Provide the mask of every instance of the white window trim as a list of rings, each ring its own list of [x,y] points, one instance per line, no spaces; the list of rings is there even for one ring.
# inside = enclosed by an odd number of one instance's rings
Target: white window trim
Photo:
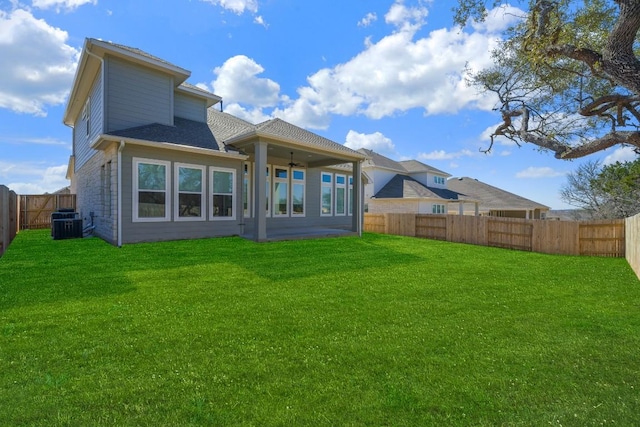
[[[291,201],[290,192],[291,191],[290,180],[291,173],[289,167],[283,166],[274,165],[272,169],[272,179],[273,183],[271,189],[271,212],[273,213],[273,217],[288,217],[290,213],[290,205]],[[287,185],[286,198],[286,206],[287,212],[283,214],[278,213],[276,209],[276,200],[275,193],[276,183],[283,183]],[[276,178],[276,169],[286,170],[287,178]]]
[[[152,159],[140,158],[133,157],[132,161],[133,187],[133,193],[132,197],[133,201],[132,208],[132,222],[167,222],[171,221],[171,195],[170,191],[171,175],[171,162]],[[165,166],[166,175],[165,176],[165,217],[145,218],[138,217],[139,193],[139,186],[138,165],[141,164],[152,164]]]
[[[353,213],[354,202],[353,197],[353,176],[349,175],[347,177],[347,215],[352,217]]]
[[[252,163],[247,162],[243,164],[242,174],[243,184],[243,197],[247,197],[247,208],[248,209],[244,210],[244,198],[242,202],[243,208],[243,214],[245,218],[251,218],[253,215],[253,211],[252,207],[253,205],[252,201],[253,187],[253,180],[252,180],[254,168]],[[244,180],[247,179],[246,190]],[[245,173],[245,167],[246,169],[246,176]]]
[[[348,208],[347,201],[347,176],[343,174],[335,174],[334,177],[335,186],[334,193],[335,191],[334,198],[334,212],[335,216],[346,216]],[[339,199],[338,194],[338,189],[343,189],[343,212],[338,212],[338,203]],[[343,184],[338,183],[338,178],[343,178],[344,182]]]
[[[292,217],[306,217],[306,186],[307,170],[300,168],[291,168],[291,179],[290,190],[291,194],[290,201],[290,212]],[[295,184],[303,186],[303,213],[298,213],[294,212],[293,205],[294,205],[293,190]],[[303,172],[303,178],[302,180],[294,178],[294,172]]]
[[[209,179],[210,187],[209,196],[210,200],[209,219],[212,221],[231,221],[236,219],[238,201],[237,196],[236,179],[237,179],[236,175],[237,173],[236,169],[219,167],[209,167]],[[232,216],[214,216],[213,204],[214,192],[213,194],[214,187],[213,180],[214,172],[227,172],[232,174]]]
[[[320,216],[327,217],[335,215],[333,209],[334,207],[334,182],[333,173],[325,172],[321,172],[321,176],[320,179],[321,183],[320,190],[321,188],[320,195]],[[329,187],[331,191],[331,196],[330,207],[332,211],[328,213],[322,213],[323,205],[323,188]],[[326,175],[331,176],[331,182],[326,184],[322,178]]]
[[[82,112],[82,119],[84,123],[85,131],[85,136],[89,137],[90,133],[90,97],[88,97],[84,105]]]
[[[207,176],[206,171],[206,166],[183,163],[174,163],[174,201],[175,199],[174,208],[174,221],[206,221],[206,202],[207,198],[206,187]],[[197,169],[201,171],[202,183],[202,189],[200,193],[180,191],[179,186],[179,169],[182,168]],[[182,217],[179,215],[180,203],[179,197],[180,193],[191,194],[201,194],[201,215],[198,217]]]

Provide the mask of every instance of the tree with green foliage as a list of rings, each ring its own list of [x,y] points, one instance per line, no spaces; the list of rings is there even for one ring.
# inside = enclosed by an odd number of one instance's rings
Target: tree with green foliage
[[[494,131],[487,151],[491,150],[496,137],[505,137],[517,143],[531,143],[543,150],[550,150],[558,159],[573,159],[582,157],[616,146],[632,146],[640,153],[640,62],[636,53],[636,42],[640,25],[640,0],[531,0],[525,3],[510,3],[522,9],[522,16],[507,30],[505,39],[494,53],[494,66],[473,75],[470,82],[482,90],[496,95],[502,122]],[[485,20],[490,6],[498,7],[502,1],[496,0],[490,5],[481,0],[458,0],[459,4],[455,11],[455,21],[462,26],[472,20]]]
[[[590,217],[594,219],[602,219],[625,218],[640,213],[640,158],[632,162],[618,162],[602,167],[600,161],[588,161],[580,166],[573,172],[568,175],[567,180],[560,193],[562,199],[569,204],[580,208]]]

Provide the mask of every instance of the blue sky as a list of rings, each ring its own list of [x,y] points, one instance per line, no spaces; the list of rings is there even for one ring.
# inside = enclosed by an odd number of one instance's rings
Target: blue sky
[[[368,148],[397,160],[416,159],[456,176],[472,177],[558,209],[569,207],[557,195],[568,174],[586,160],[631,160],[636,156],[628,149],[614,149],[574,162],[561,161],[529,145],[519,147],[508,141],[500,141],[489,155],[479,152],[488,146],[488,136],[499,122],[494,100],[465,85],[465,67],[478,71],[490,64],[489,52],[507,24],[522,12],[512,7],[493,10],[487,22],[462,29],[452,26],[452,2],[411,0],[169,0],[161,2],[144,0],[0,0],[0,119],[0,182],[21,194],[51,192],[69,184],[64,178],[71,149],[71,129],[62,125],[62,116],[84,38],[90,37],[135,47],[192,71],[189,81],[224,97],[224,110],[256,123],[276,116],[353,148]]]

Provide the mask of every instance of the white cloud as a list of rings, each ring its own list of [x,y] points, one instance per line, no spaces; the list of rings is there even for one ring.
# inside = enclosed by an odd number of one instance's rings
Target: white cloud
[[[254,23],[255,23],[264,27],[264,28],[268,28],[268,24],[267,24],[262,16],[256,16],[254,19]]]
[[[223,8],[231,11],[239,15],[246,11],[254,13],[257,13],[258,9],[258,4],[257,0],[201,0],[201,1],[215,5],[217,5]]]
[[[64,31],[51,26],[41,19],[37,19],[27,10],[17,9],[10,12],[0,11],[0,76],[0,108],[10,109],[15,112],[46,116],[47,106],[55,106],[64,102],[74,76],[79,51],[66,44],[69,35]]]
[[[62,10],[71,11],[83,5],[87,4],[91,4],[96,5],[98,0],[33,0],[32,3],[33,6],[40,9],[46,9],[55,8],[58,13]]]
[[[543,178],[552,178],[566,175],[567,172],[557,171],[550,167],[529,167],[517,173],[516,174],[516,178],[530,178],[534,179]]]
[[[248,104],[254,107],[262,108],[275,106],[281,99],[279,96],[280,86],[271,79],[256,77],[260,74],[264,72],[264,68],[251,59],[243,55],[238,55],[228,59],[223,65],[214,69],[214,74],[218,75],[211,84],[215,93],[223,97],[224,100],[231,103],[237,103]]]
[[[377,20],[377,15],[374,13],[368,13],[365,17],[360,20],[357,25],[361,27],[367,27]]]
[[[447,152],[443,150],[436,150],[429,153],[418,153],[418,160],[448,160],[455,159],[463,157],[471,157],[477,155],[472,150],[465,149],[455,152]]]
[[[5,180],[9,180],[7,187],[19,194],[36,194],[51,193],[61,189],[69,185],[69,181],[65,177],[67,170],[67,165],[51,166],[44,166],[40,164],[28,162],[20,163],[14,163],[0,162],[0,176]]]
[[[604,166],[616,163],[617,162],[621,162],[621,163],[629,161],[633,161],[637,159],[638,155],[632,147],[622,147],[616,149],[613,153],[605,157],[602,164]]]
[[[491,109],[496,101],[490,96],[482,95],[466,84],[466,72],[481,70],[492,64],[490,51],[497,46],[498,34],[489,32],[466,33],[458,28],[434,30],[426,37],[415,40],[416,33],[424,23],[427,13],[426,8],[408,8],[398,1],[391,8],[385,17],[386,21],[396,27],[395,31],[376,42],[367,39],[364,50],[347,62],[331,68],[322,69],[307,78],[307,86],[298,89],[299,102],[292,103],[280,112],[283,117],[301,117],[304,124],[304,113],[295,109],[303,107],[314,112],[313,122],[317,122],[317,116],[336,114],[346,116],[362,114],[370,118],[377,119],[417,108],[423,110],[428,115],[457,112],[464,108]]]
[[[355,150],[362,148],[368,149],[387,156],[396,154],[395,147],[391,139],[378,132],[370,134],[359,133],[350,129],[346,137],[346,141],[344,145]]]
[[[230,105],[225,105],[224,111],[232,115],[240,118],[254,124],[257,124],[265,121],[271,119],[271,117],[263,113],[261,109],[255,108],[249,109],[245,108],[239,104],[235,103],[228,104]]]

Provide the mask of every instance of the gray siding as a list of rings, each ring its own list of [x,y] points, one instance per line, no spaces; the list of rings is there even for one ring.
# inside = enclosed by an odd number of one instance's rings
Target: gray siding
[[[171,76],[108,56],[105,60],[106,100],[107,109],[106,120],[106,127],[109,132],[153,123],[157,123],[169,125],[173,125],[173,80]]]
[[[174,108],[175,110],[174,115],[178,117],[200,122],[206,122],[207,118],[206,104],[205,100],[192,97],[179,93],[174,93]]]
[[[244,220],[242,216],[242,200],[241,196],[242,184],[242,161],[181,152],[133,146],[125,146],[122,155],[122,221],[123,243],[203,238],[238,235],[242,232],[241,225]],[[211,204],[209,178],[209,171],[207,167],[206,206],[206,217],[204,221],[174,221],[173,207],[175,202],[174,173],[175,163],[185,163],[199,165],[231,168],[236,170],[236,195],[235,206],[236,218],[232,220],[209,220],[209,210]],[[167,161],[171,162],[170,184],[171,214],[171,221],[155,222],[133,222],[133,157]]]
[[[76,171],[80,169],[90,158],[96,154],[96,150],[90,149],[90,143],[99,135],[103,133],[104,113],[103,105],[104,105],[102,78],[101,72],[98,72],[96,77],[92,85],[89,95],[90,102],[89,109],[89,135],[86,134],[86,121],[83,120],[82,113],[84,109],[84,103],[79,115],[76,119],[73,130],[73,139]]]

